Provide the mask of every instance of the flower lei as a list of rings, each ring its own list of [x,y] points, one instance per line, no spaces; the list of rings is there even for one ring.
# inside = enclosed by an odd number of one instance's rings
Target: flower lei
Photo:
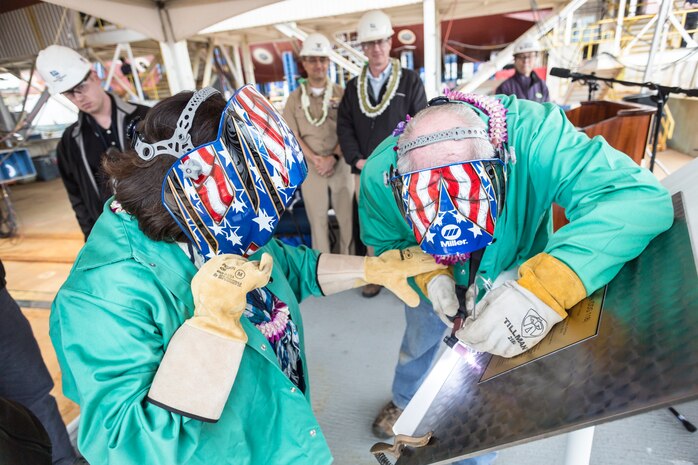
[[[504,146],[508,141],[508,133],[506,119],[507,110],[498,99],[488,96],[473,94],[467,94],[462,92],[446,89],[443,94],[450,99],[466,102],[482,111],[489,118],[488,129],[490,140],[495,149],[503,154],[505,162],[510,159],[514,164],[517,160],[512,146],[506,151]],[[393,130],[392,135],[395,137],[400,136],[404,131],[411,118],[408,114],[405,120],[398,123],[397,127]],[[397,144],[393,149],[397,152]]]
[[[495,149],[500,149],[504,143],[508,142],[508,134],[506,120],[506,116],[507,110],[498,99],[488,96],[473,94],[467,94],[462,92],[445,89],[444,95],[450,99],[466,102],[479,109],[489,117],[489,132],[490,140]]]
[[[307,81],[301,83],[301,104],[307,121],[312,125],[318,127],[324,123],[329,113],[329,105],[333,92],[333,82],[328,78],[326,78],[327,83],[324,92],[322,104],[322,116],[317,120],[311,116],[309,111],[310,103],[310,99],[305,85]]]
[[[265,338],[271,342],[275,342],[281,339],[284,333],[289,320],[289,310],[287,305],[283,302],[275,298],[273,300],[273,309],[271,313],[271,320],[266,322],[259,323],[255,325],[265,337]]]
[[[380,102],[375,106],[371,105],[368,96],[368,65],[364,66],[357,81],[357,88],[359,96],[359,104],[361,112],[366,116],[370,118],[374,118],[380,115],[388,108],[389,104],[396,92],[401,76],[401,67],[398,59],[391,59],[391,71],[386,91]]]
[[[110,204],[110,210],[114,213],[124,213],[126,212],[123,208],[119,201],[115,200],[113,200]]]

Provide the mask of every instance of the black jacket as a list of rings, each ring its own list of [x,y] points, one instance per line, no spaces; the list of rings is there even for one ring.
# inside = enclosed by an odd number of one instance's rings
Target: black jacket
[[[57,148],[58,167],[69,198],[79,224],[86,238],[102,211],[104,203],[113,193],[107,184],[98,182],[98,173],[91,168],[86,151],[88,150],[84,138],[89,127],[86,113],[80,112],[78,116],[78,121],[66,129]],[[149,107],[127,103],[114,96],[111,101],[115,107],[116,123],[118,130],[118,137],[122,148],[127,149],[130,145],[126,132],[129,124],[136,116],[145,117]]]
[[[17,402],[0,396],[0,464],[48,465],[52,463],[51,453],[52,449],[50,437],[37,417],[27,408]]]
[[[417,73],[403,68],[396,92],[387,109],[381,114],[375,118],[370,118],[363,114],[360,109],[357,86],[358,78],[353,78],[348,82],[338,111],[337,134],[343,154],[347,162],[352,168],[352,172],[356,174],[361,173],[355,166],[357,161],[368,158],[376,147],[387,137],[391,134],[399,122],[405,120],[407,114],[414,116],[417,112],[426,107],[427,102],[424,87]],[[386,93],[388,79],[380,91],[379,100]],[[370,101],[373,106],[379,103],[371,98]]]

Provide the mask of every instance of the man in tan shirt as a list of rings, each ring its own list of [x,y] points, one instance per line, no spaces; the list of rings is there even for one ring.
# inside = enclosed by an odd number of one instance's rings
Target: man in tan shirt
[[[350,168],[344,160],[338,142],[336,130],[337,120],[337,108],[343,94],[343,89],[338,85],[332,83],[328,77],[329,57],[331,47],[328,39],[321,34],[313,33],[306,38],[300,53],[303,67],[309,77],[288,97],[283,114],[284,118],[297,137],[305,155],[309,168],[308,176],[301,187],[306,209],[311,227],[312,247],[322,252],[330,252],[328,220],[329,198],[328,190],[331,194],[332,204],[339,224],[339,253],[348,254],[352,235],[352,201],[354,193],[354,185]]]

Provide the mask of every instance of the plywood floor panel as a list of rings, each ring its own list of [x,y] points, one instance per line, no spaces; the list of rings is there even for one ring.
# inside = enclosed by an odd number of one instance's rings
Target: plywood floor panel
[[[0,240],[0,255],[3,261],[20,261],[39,262],[62,263],[72,264],[77,256],[84,243],[83,239],[77,239],[31,238],[21,237],[12,240],[6,239]]]
[[[21,298],[16,294],[21,292],[28,293],[37,296],[45,296],[48,300],[52,300],[59,288],[67,278],[73,263],[54,263],[21,261],[7,260],[2,256],[7,275],[7,288],[15,299]]]
[[[10,196],[19,220],[20,233],[25,235],[36,234],[43,236],[58,234],[63,237],[67,235],[77,239],[82,239],[83,235],[79,227],[64,187],[60,178],[46,182],[34,182],[26,184],[18,184],[10,186]]]

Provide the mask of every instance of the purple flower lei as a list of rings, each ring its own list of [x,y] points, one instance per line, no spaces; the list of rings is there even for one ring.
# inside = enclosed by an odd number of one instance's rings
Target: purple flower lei
[[[465,263],[469,259],[471,254],[467,253],[462,254],[460,253],[447,256],[439,255],[431,255],[434,257],[436,264],[442,264],[448,266],[452,266],[461,263]]]
[[[508,141],[508,134],[506,120],[507,109],[501,103],[498,99],[492,97],[474,94],[467,94],[457,91],[445,89],[444,95],[452,100],[456,100],[465,102],[479,109],[489,117],[489,131],[490,141],[496,149],[502,148],[502,145]],[[392,136],[396,137],[401,135],[411,119],[410,115],[406,115],[406,119],[400,122],[392,132]],[[397,145],[393,148],[397,152]]]
[[[270,342],[274,343],[280,340],[284,334],[289,320],[289,310],[286,304],[274,296],[273,297],[273,308],[270,321],[260,323],[255,325],[265,337]]]
[[[404,131],[411,118],[409,114],[407,114],[405,120],[398,123],[398,124],[394,130],[393,129],[392,136],[395,137],[400,136]],[[395,150],[397,150],[397,146],[396,145]]]
[[[466,94],[458,91],[454,91],[446,89],[444,95],[450,99],[466,102],[479,109],[489,117],[489,134],[491,142],[496,149],[500,149],[502,145],[508,141],[508,134],[506,120],[506,115],[507,111],[498,99],[488,96],[473,94]]]

